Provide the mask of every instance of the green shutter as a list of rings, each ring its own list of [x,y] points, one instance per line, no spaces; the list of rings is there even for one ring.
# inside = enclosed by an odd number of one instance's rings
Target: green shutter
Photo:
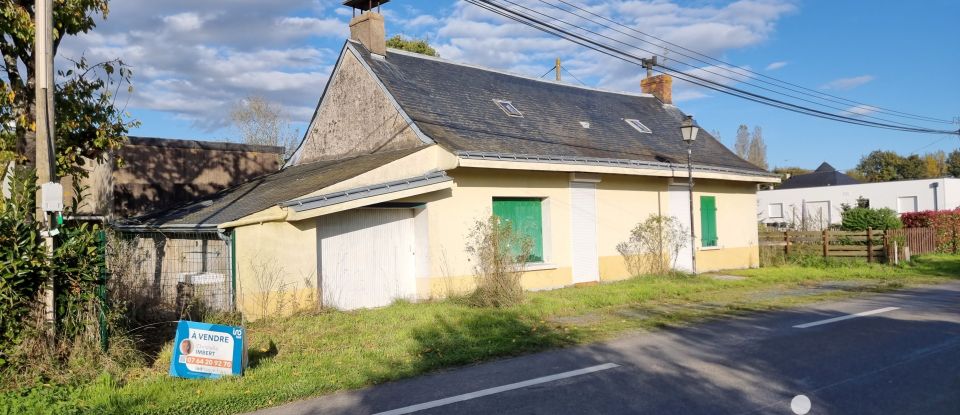
[[[502,219],[509,222],[515,231],[530,238],[533,242],[533,248],[530,256],[528,260],[531,262],[543,262],[543,239],[541,199],[517,198],[497,198],[493,200],[493,213]]]
[[[716,205],[716,201],[714,196],[701,196],[700,200],[701,220],[701,242],[703,247],[712,247],[717,246],[718,239],[717,232]]]

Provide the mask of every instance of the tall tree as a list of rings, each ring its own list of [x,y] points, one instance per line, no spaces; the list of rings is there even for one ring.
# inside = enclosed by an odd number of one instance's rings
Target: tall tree
[[[80,58],[60,67],[57,73],[58,83],[54,94],[56,110],[55,129],[56,164],[59,175],[86,175],[82,167],[85,159],[103,161],[110,150],[118,148],[125,141],[128,129],[138,124],[126,116],[124,110],[115,105],[116,94],[124,84],[130,92],[130,69],[119,60],[97,63],[92,63]],[[9,152],[16,161],[30,167],[35,165],[35,72],[34,51],[35,19],[33,1],[5,1],[0,4],[0,52],[3,58],[4,79],[0,80],[0,152]],[[106,18],[109,10],[107,0],[57,0],[53,9],[53,52],[55,56],[63,37],[88,32],[95,27],[95,18]]]
[[[858,164],[856,168],[868,182],[884,182],[888,181],[899,180],[901,176],[899,171],[903,163],[903,158],[894,152],[888,151],[876,150],[863,157]]]
[[[231,117],[234,126],[239,132],[241,141],[247,144],[278,146],[284,147],[284,159],[289,158],[296,147],[300,133],[292,128],[282,107],[260,96],[251,96],[235,104],[231,112]]]
[[[953,177],[960,178],[960,150],[954,150],[949,153],[946,159],[946,169],[948,174]]]
[[[924,161],[920,156],[914,154],[901,159],[901,161],[897,169],[898,176],[897,180],[912,180],[926,178],[926,169]]]
[[[398,49],[430,56],[439,57],[439,55],[434,48],[430,46],[426,40],[418,39],[408,39],[398,34],[386,40],[386,46],[390,48]]]
[[[941,150],[933,152],[927,153],[923,156],[925,167],[925,177],[930,178],[937,178],[942,177],[947,173],[946,166],[946,155],[944,151]]]
[[[765,169],[768,167],[766,159],[766,146],[762,134],[762,130],[760,126],[755,126],[752,137],[750,140],[747,160],[758,167]]]
[[[738,128],[736,139],[734,146],[734,150],[737,155],[745,160],[748,159],[748,156],[750,140],[749,130],[747,125],[741,124]]]

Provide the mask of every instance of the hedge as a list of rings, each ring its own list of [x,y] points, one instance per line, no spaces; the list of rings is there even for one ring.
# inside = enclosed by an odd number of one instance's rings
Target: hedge
[[[927,211],[903,213],[900,218],[905,228],[931,227],[935,229],[937,236],[937,251],[945,253],[956,252],[958,245],[958,233],[960,233],[960,208],[952,210],[932,211]]]

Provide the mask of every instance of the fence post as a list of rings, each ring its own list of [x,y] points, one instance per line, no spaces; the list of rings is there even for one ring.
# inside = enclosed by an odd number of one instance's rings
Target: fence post
[[[953,255],[958,253],[957,238],[957,233],[956,224],[952,224],[952,251]]]
[[[97,292],[100,304],[98,316],[99,330],[100,339],[102,351],[107,352],[109,345],[109,329],[107,319],[107,309],[108,305],[107,298],[107,284],[109,275],[106,264],[106,245],[107,243],[105,230],[101,230],[97,233],[98,251],[99,284],[97,288]]]
[[[885,229],[883,232],[882,241],[883,247],[886,263],[890,264],[892,261],[890,260],[891,254],[889,243],[889,229]]]
[[[826,229],[825,228],[822,232],[822,248],[823,256],[825,259],[828,255],[828,237],[829,239],[828,232],[830,232]]]
[[[788,257],[790,252],[790,245],[789,230],[785,230],[784,233],[784,243],[785,241],[784,249],[784,253],[785,257]]]
[[[868,226],[866,236],[867,234],[867,262],[872,264],[873,260],[873,251],[872,228]]]

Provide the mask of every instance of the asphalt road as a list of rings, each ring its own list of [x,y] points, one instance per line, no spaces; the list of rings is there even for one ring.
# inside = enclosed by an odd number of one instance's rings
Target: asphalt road
[[[609,342],[508,359],[289,404],[258,412],[262,414],[360,414],[364,413],[469,414],[634,414],[794,414],[791,403],[798,394],[808,397],[812,414],[960,414],[960,284],[954,283],[836,302],[818,304],[811,307],[702,324],[687,328],[638,333]]]

